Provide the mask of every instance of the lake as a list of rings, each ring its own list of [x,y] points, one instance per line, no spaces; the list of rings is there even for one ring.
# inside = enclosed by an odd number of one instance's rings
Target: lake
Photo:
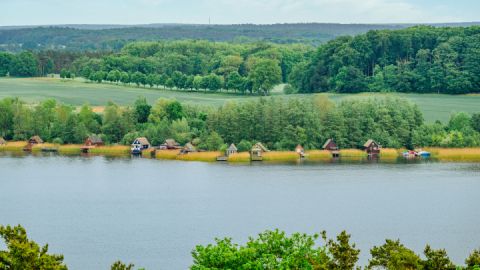
[[[352,235],[352,240],[362,249],[360,264],[365,264],[370,257],[369,248],[383,243],[385,238],[400,238],[405,245],[420,253],[427,242],[435,248],[446,248],[451,258],[461,264],[472,250],[480,247],[480,164],[427,162],[382,164],[378,163],[242,164],[238,165],[140,159],[110,159],[102,157],[21,156],[17,157],[3,154],[0,158],[0,224],[23,224],[31,238],[41,244],[49,243],[51,252],[65,254],[65,261],[70,269],[107,269],[117,259],[150,269],[186,269],[192,262],[190,253],[195,245],[211,243],[215,237],[231,236],[237,242],[244,242],[247,238],[267,229],[279,228],[289,233],[296,232],[316,233],[326,229],[331,238],[345,228]]]

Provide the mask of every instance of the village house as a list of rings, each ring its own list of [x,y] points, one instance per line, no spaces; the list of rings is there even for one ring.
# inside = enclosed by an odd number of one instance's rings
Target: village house
[[[369,139],[364,145],[363,147],[365,151],[366,151],[369,156],[375,156],[379,154],[380,154],[380,150],[381,146],[378,143],[371,139]]]
[[[251,161],[262,161],[263,159],[263,154],[264,152],[268,152],[268,149],[262,144],[258,142],[251,148],[250,155]]]
[[[160,145],[160,147],[159,148],[163,150],[167,150],[177,149],[181,148],[179,143],[178,143],[173,139],[166,139],[164,143]]]

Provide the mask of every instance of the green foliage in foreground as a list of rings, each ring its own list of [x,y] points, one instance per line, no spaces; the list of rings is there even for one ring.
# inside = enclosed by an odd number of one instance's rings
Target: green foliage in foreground
[[[0,269],[3,270],[66,270],[67,266],[63,262],[63,255],[48,254],[48,245],[41,247],[33,241],[28,239],[25,229],[19,225],[14,227],[8,226],[0,226],[0,237],[3,238],[5,244],[8,249],[4,251],[0,250]]]
[[[350,242],[350,235],[343,231],[334,239],[328,239],[325,230],[320,234],[309,235],[307,234],[295,233],[289,236],[284,232],[277,229],[273,231],[268,230],[260,234],[255,238],[251,236],[245,245],[234,244],[231,238],[215,239],[215,244],[201,245],[196,246],[192,252],[193,261],[192,270],[221,269],[307,269],[330,270],[346,270],[361,269],[357,264],[360,251],[355,244]],[[410,270],[452,270],[456,269],[473,270],[480,270],[480,249],[474,250],[465,261],[466,266],[455,266],[450,260],[444,249],[434,250],[428,244],[424,251],[425,259],[423,259],[413,251],[407,248],[397,240],[388,240],[381,246],[375,246],[370,250],[371,258],[365,269]],[[48,255],[48,245],[41,248],[35,242],[28,239],[24,228],[19,225],[14,227],[8,226],[0,226],[0,236],[5,242],[8,250],[0,251],[0,270],[22,270],[26,269],[39,270],[66,270],[67,268],[63,263],[63,255]],[[134,270],[134,265],[116,261],[111,265],[111,270]],[[318,244],[320,236],[322,241]]]

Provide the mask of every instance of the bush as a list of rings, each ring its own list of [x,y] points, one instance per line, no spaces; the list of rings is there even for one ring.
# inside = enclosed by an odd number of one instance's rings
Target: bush
[[[241,140],[239,144],[238,143],[237,148],[239,152],[243,152],[250,151],[251,147],[252,149],[253,144],[249,141],[245,140]]]
[[[53,139],[52,143],[53,142],[55,144],[63,144],[64,143],[62,139],[57,137],[58,138]]]
[[[297,89],[295,89],[292,85],[288,84],[284,86],[283,90],[284,94],[288,95],[292,94],[296,94],[298,92]]]

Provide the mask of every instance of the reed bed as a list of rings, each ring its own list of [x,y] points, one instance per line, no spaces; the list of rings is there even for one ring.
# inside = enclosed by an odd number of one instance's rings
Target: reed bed
[[[267,152],[263,153],[263,160],[266,161],[295,161],[299,159],[301,159],[300,158],[299,154],[293,151],[273,151],[271,152]]]
[[[324,150],[309,150],[311,151],[306,151],[306,158],[310,160],[328,160],[332,158],[332,154],[330,151]]]
[[[250,153],[248,152],[239,152],[241,153],[237,153],[229,155],[228,160],[228,162],[250,162]]]
[[[364,151],[357,149],[341,149],[340,152],[340,156],[341,158],[350,157],[358,157],[363,158],[368,157],[368,154]]]
[[[54,149],[58,149],[58,145],[57,144],[49,143],[45,143],[41,144],[37,144],[33,145],[31,151],[34,152],[41,152],[43,148]]]
[[[95,155],[117,156],[123,156],[130,155],[130,147],[128,146],[118,145],[115,145],[111,146],[106,146],[96,147],[89,150],[89,153]]]
[[[141,156],[144,158],[153,158],[154,156],[155,150],[154,148],[150,148],[145,150],[144,149],[141,153]]]
[[[198,161],[211,162],[216,161],[217,157],[222,155],[222,153],[220,152],[196,152],[192,153],[184,154],[177,156],[177,160],[190,161]]]
[[[3,145],[0,145],[0,151],[23,151],[23,149],[27,144],[27,142],[23,141],[10,141]]]
[[[157,150],[155,154],[155,158],[160,159],[175,160],[179,154],[180,152],[180,150]]]
[[[81,145],[71,144],[66,144],[68,145],[63,145],[59,146],[58,151],[60,154],[65,155],[79,155],[81,152]]]
[[[480,148],[428,148],[424,150],[431,152],[433,157],[441,161],[461,161],[480,162]]]
[[[402,155],[402,152],[406,150],[404,149],[386,148],[382,148],[380,152],[380,157],[383,158],[395,159]]]

